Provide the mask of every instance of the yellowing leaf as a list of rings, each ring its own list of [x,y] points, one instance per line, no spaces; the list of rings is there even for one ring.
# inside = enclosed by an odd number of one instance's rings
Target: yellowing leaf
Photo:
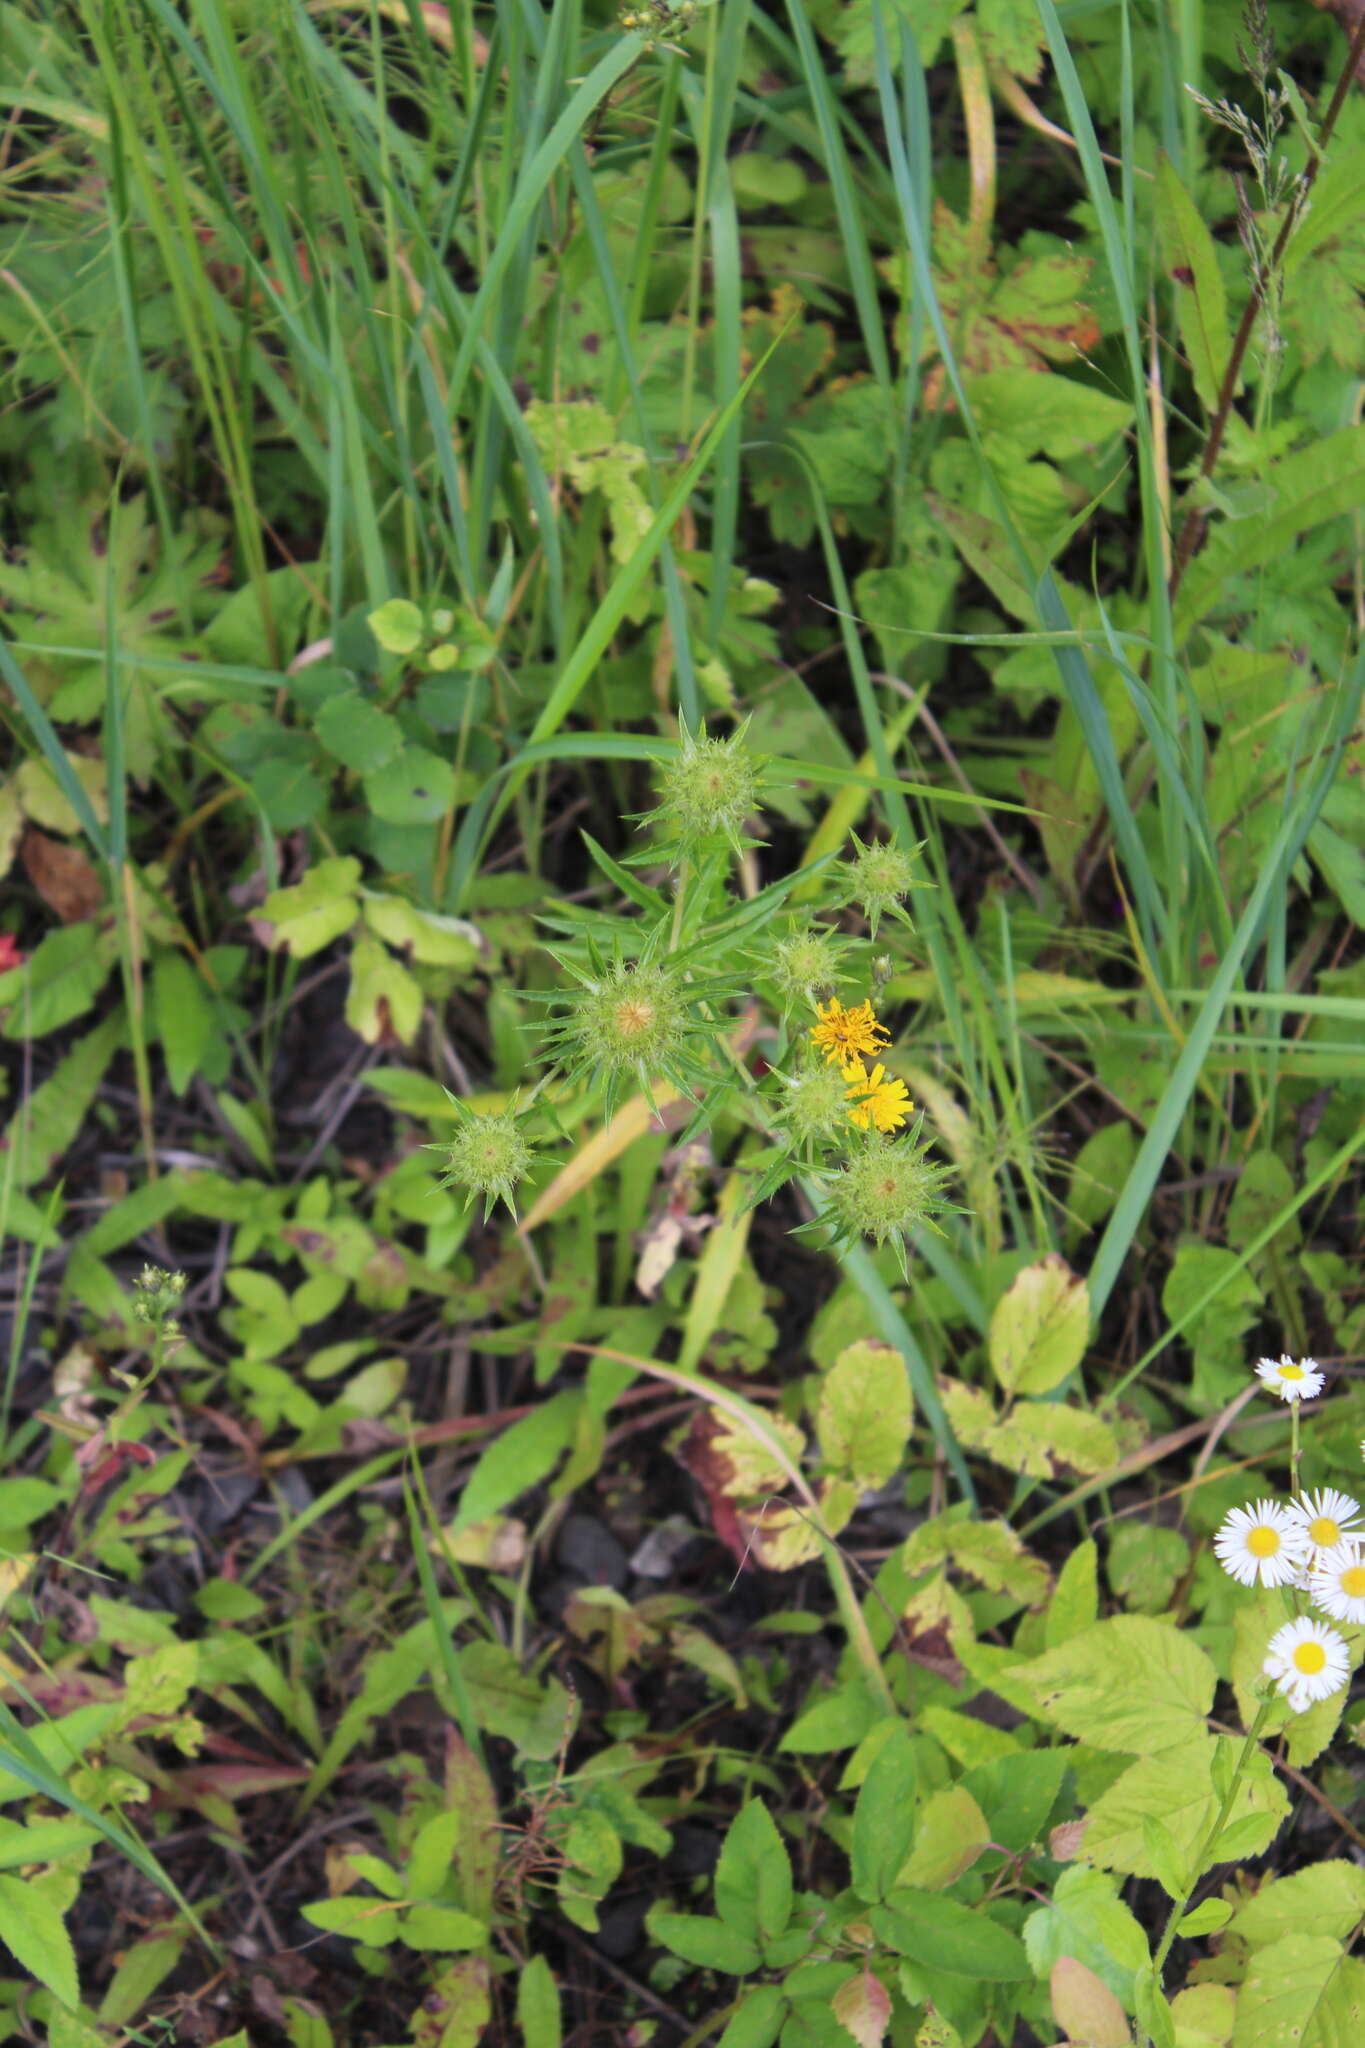
[[[1037,1659],[1015,1666],[1010,1677],[1032,1693],[1042,1716],[1071,1735],[1102,1750],[1148,1754],[1188,1743],[1197,1735],[1202,1736],[1216,1686],[1215,1668],[1206,1653],[1187,1635],[1169,1623],[1142,1616],[1119,1616],[1090,1627]]]
[[[816,1428],[824,1459],[865,1490],[885,1484],[897,1470],[903,1457],[911,1426],[911,1402],[908,1377],[903,1359],[891,1346],[873,1341],[861,1341],[844,1348],[823,1380],[817,1405]]]
[[[1050,1255],[1021,1271],[997,1305],[991,1319],[989,1338],[990,1363],[1000,1385],[1008,1395],[1042,1395],[1056,1388],[1081,1363],[1089,1333],[1089,1300],[1087,1286],[1057,1255]]]
[[[952,1784],[931,1794],[917,1821],[913,1850],[896,1876],[896,1886],[938,1891],[954,1883],[979,1857],[991,1842],[991,1828],[974,1797],[962,1784]]]
[[[306,958],[320,951],[351,928],[358,911],[357,895],[361,870],[359,861],[349,856],[326,859],[314,865],[296,886],[271,892],[262,907],[261,920],[272,928],[270,943],[277,948],[289,951],[295,958]]]
[[[1069,2040],[1086,2044],[1086,2048],[1130,2048],[1131,2036],[1124,2010],[1112,1991],[1080,1961],[1068,1956],[1059,1959],[1050,1973],[1050,1991],[1053,2015]]]

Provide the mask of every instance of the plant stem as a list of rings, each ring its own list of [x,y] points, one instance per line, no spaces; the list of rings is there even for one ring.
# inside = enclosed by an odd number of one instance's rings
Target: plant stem
[[[1356,26],[1332,100],[1313,147],[1313,155],[1286,209],[1264,275],[1254,276],[1251,291],[1232,344],[1199,470],[1201,481],[1209,478],[1216,467],[1254,325],[1265,300],[1266,279],[1279,269],[1290,239],[1305,210],[1311,189],[1324,159],[1324,153],[1348,95],[1360,60],[1365,56],[1365,13]],[[1185,514],[1176,542],[1168,589],[1173,600],[1202,539],[1207,522],[1207,509],[1196,504]]]
[[[1290,1402],[1291,1416],[1291,1494],[1297,1496],[1299,1489],[1299,1477],[1301,1450],[1300,1437],[1300,1402],[1295,1399]]]
[[[1188,1908],[1189,1901],[1202,1875],[1214,1859],[1213,1853],[1233,1807],[1243,1774],[1255,1747],[1272,1702],[1264,1701],[1260,1705],[1255,1719],[1247,1736],[1227,1790],[1216,1817],[1194,1860],[1192,1877],[1183,1897],[1173,1905],[1153,1966],[1158,1985],[1180,1922]]]

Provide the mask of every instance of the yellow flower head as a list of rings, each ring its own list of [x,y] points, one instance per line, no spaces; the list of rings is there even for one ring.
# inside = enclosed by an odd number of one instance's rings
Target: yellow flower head
[[[886,1077],[884,1066],[876,1064],[868,1075],[856,1077],[849,1081],[846,1093],[858,1101],[847,1111],[849,1120],[857,1128],[865,1130],[873,1128],[882,1133],[891,1133],[908,1121],[914,1106],[903,1081]]]
[[[854,1009],[847,1009],[835,998],[817,1009],[819,1021],[811,1030],[812,1041],[830,1063],[837,1062],[848,1070],[865,1056],[875,1059],[890,1035],[877,1019],[869,1000]]]

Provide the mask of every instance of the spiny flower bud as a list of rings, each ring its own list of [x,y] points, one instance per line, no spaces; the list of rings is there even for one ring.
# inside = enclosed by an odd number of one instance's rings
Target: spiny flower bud
[[[811,927],[804,930],[794,929],[785,938],[777,940],[770,948],[767,961],[769,972],[785,1002],[810,1001],[832,989],[840,978],[840,945],[836,936],[820,927]]]
[[[909,922],[901,902],[916,884],[915,864],[911,855],[889,842],[873,842],[864,846],[854,833],[855,858],[842,864],[840,872],[845,886],[844,901],[856,904],[868,920],[872,936],[875,940],[880,917],[890,914]]]
[[[891,1240],[901,1241],[918,1227],[930,1222],[944,1206],[940,1188],[946,1175],[910,1137],[900,1141],[879,1134],[871,1137],[850,1159],[844,1170],[829,1184],[835,1223],[843,1235],[870,1237],[879,1245]]]
[[[585,986],[575,999],[571,1029],[586,1060],[610,1077],[642,1070],[649,1074],[666,1071],[690,1026],[682,975],[661,962],[616,963],[600,979]]]
[[[451,1097],[460,1119],[456,1132],[444,1146],[431,1148],[443,1151],[447,1167],[441,1185],[462,1188],[469,1202],[483,1197],[485,1221],[499,1199],[515,1214],[515,1188],[528,1172],[533,1161],[533,1149],[520,1128],[515,1108],[496,1112],[473,1112]]]
[[[847,1139],[850,1126],[847,1077],[839,1066],[821,1063],[804,1065],[791,1075],[778,1075],[784,1091],[777,1113],[779,1119],[794,1141],[805,1148],[835,1138]]]
[[[682,727],[678,753],[664,764],[660,780],[658,809],[653,814],[684,857],[709,840],[723,836],[738,852],[742,851],[744,826],[758,808],[758,767],[744,740],[744,727],[726,740],[690,734]]]

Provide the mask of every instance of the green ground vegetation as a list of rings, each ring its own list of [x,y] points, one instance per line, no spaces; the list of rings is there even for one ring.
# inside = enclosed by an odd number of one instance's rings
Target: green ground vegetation
[[[1365,28],[1292,0],[629,0],[0,0],[0,2041],[298,2048],[703,2048],[1341,2047],[1365,2011],[1358,1700],[1365,1589],[1351,1545],[1365,1431],[1365,641]],[[1324,1384],[1257,1380],[1259,1356],[1319,1362]]]

